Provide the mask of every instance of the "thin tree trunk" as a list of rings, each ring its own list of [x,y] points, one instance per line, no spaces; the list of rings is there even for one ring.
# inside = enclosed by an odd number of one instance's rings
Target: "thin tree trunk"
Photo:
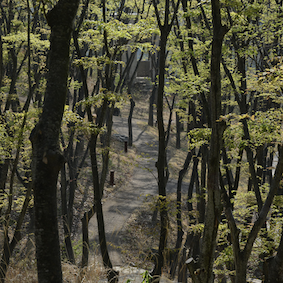
[[[130,101],[130,110],[128,118],[128,145],[131,146],[133,145],[133,135],[132,122],[132,118],[135,105],[135,102],[131,96]]]
[[[181,137],[181,125],[180,118],[177,111],[176,114],[176,149],[180,149],[181,147],[181,140],[180,135]]]
[[[150,98],[149,103],[149,112],[148,125],[150,126],[154,126],[154,118],[153,120],[154,114],[153,116],[154,110],[154,106],[155,96],[157,88],[158,87],[154,84],[153,88],[152,89]],[[156,77],[155,80],[156,82]]]
[[[188,169],[191,160],[194,153],[194,149],[193,151],[188,151],[186,159],[183,166],[183,169],[179,171],[179,174],[177,186],[177,193],[176,206],[177,212],[176,216],[177,228],[177,235],[174,253],[173,259],[170,270],[170,276],[172,279],[174,278],[178,262],[178,258],[180,251],[181,246],[184,232],[183,233],[182,222],[182,212],[181,214],[182,208],[182,190],[181,192],[182,182],[184,177]]]
[[[160,211],[160,233],[158,254],[156,263],[152,272],[151,272],[154,281],[159,282],[164,262],[164,252],[166,245],[169,222],[166,199],[166,187],[169,174],[167,166],[166,141],[163,117],[163,101],[164,97],[165,75],[166,48],[167,40],[178,10],[180,0],[178,1],[177,5],[173,5],[174,11],[170,22],[169,20],[170,8],[170,1],[166,0],[165,7],[164,22],[162,25],[160,18],[156,0],[154,0],[153,3],[159,27],[161,33],[160,38],[159,69],[158,91],[157,98],[157,119],[159,140],[158,155],[158,159],[156,164],[158,175],[158,187]]]
[[[212,0],[211,3],[212,7],[213,29],[213,35],[211,61],[211,89],[210,93],[211,113],[211,121],[212,129],[210,145],[209,166],[208,170],[207,191],[208,196],[206,209],[205,224],[200,257],[200,271],[195,282],[209,283],[214,281],[213,268],[214,258],[216,246],[216,240],[220,216],[222,211],[219,184],[220,152],[222,140],[222,135],[225,128],[225,123],[218,120],[221,114],[221,85],[220,66],[222,50],[222,44],[226,29],[221,23],[220,4],[218,0]],[[194,270],[193,261],[191,261],[190,271]]]
[[[81,219],[82,225],[82,233],[83,243],[82,256],[81,267],[83,268],[87,266],[88,266],[89,254],[89,243],[88,226],[89,222],[95,213],[95,206],[94,206],[87,212],[85,212],[83,218]]]
[[[161,276],[162,269],[164,262],[164,258],[163,254],[166,246],[167,235],[168,231],[168,214],[166,202],[166,180],[165,169],[167,161],[166,160],[166,146],[164,125],[163,118],[163,101],[164,89],[165,63],[167,35],[163,32],[160,39],[160,49],[159,72],[158,94],[157,99],[157,118],[159,137],[158,159],[157,163],[158,179],[159,205],[159,207],[161,222],[158,256],[156,262],[152,275],[154,279],[159,281],[159,277]]]
[[[61,170],[61,196],[62,216],[64,235],[64,242],[66,251],[66,255],[69,262],[70,262],[75,265],[75,259],[72,246],[71,237],[71,229],[69,225],[68,217],[67,198],[67,188],[66,173],[65,164],[64,164]]]

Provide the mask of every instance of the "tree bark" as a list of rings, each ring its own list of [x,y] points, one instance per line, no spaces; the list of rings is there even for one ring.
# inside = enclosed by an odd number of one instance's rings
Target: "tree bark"
[[[66,100],[70,41],[74,20],[79,4],[79,0],[59,0],[52,10],[47,14],[47,19],[48,23],[51,28],[49,60],[48,65],[49,69],[43,111],[39,121],[31,133],[30,138],[32,145],[33,155],[32,164],[34,195],[36,252],[39,283],[55,282],[62,282],[62,276],[57,217],[57,186],[58,174],[64,162],[64,158],[59,147],[59,135],[64,108]]]
[[[131,96],[130,101],[130,111],[128,117],[128,145],[131,146],[133,145],[133,137],[132,122],[132,118],[135,105],[135,102]]]
[[[154,8],[158,23],[159,28],[161,32],[159,46],[160,46],[159,61],[159,77],[158,82],[157,105],[157,119],[159,140],[158,157],[156,164],[158,175],[159,210],[160,212],[160,231],[159,248],[156,263],[152,272],[151,273],[155,282],[159,282],[164,262],[164,252],[166,245],[168,230],[169,221],[167,208],[166,191],[166,187],[169,174],[167,166],[166,140],[163,117],[163,101],[164,97],[165,75],[166,48],[167,40],[178,10],[180,0],[178,0],[177,5],[173,4],[174,12],[170,21],[169,22],[170,6],[170,1],[166,0],[164,18],[164,22],[162,25],[156,1],[153,1]]]
[[[183,236],[184,234],[182,224],[182,212],[181,214],[182,208],[182,193],[181,189],[183,180],[184,177],[187,172],[189,166],[193,155],[194,154],[194,150],[187,152],[187,156],[182,169],[179,172],[177,187],[177,191],[176,195],[177,195],[176,203],[177,215],[176,213],[177,231],[177,235],[174,253],[173,259],[170,270],[170,276],[173,280],[178,263],[178,259],[180,252]]]
[[[220,216],[222,211],[220,194],[219,183],[220,152],[223,132],[225,128],[225,123],[218,120],[221,114],[221,83],[220,66],[222,50],[222,44],[226,29],[221,23],[220,4],[218,0],[212,0],[211,3],[212,7],[213,29],[212,51],[211,58],[211,88],[210,92],[211,114],[211,119],[212,131],[210,145],[209,166],[208,170],[207,189],[208,197],[205,218],[205,224],[200,257],[200,271],[198,274],[200,281],[204,283],[213,282],[213,267],[216,244],[216,240]]]
[[[267,259],[264,263],[263,271],[265,280],[264,282],[269,283],[278,283],[283,282],[283,234],[282,232],[280,243],[276,255]]]

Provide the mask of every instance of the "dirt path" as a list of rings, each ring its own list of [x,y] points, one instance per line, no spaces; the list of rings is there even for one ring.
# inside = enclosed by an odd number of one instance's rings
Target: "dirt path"
[[[118,267],[126,266],[122,259],[121,252],[119,248],[120,244],[120,233],[123,229],[127,221],[136,208],[140,207],[144,200],[146,195],[155,195],[158,193],[157,180],[157,174],[155,166],[157,159],[158,142],[153,139],[150,135],[146,133],[146,128],[142,129],[138,125],[137,120],[133,119],[133,144],[137,149],[138,154],[142,157],[138,158],[139,166],[135,168],[132,179],[120,188],[117,188],[115,195],[106,201],[103,205],[104,220],[109,252],[113,266]],[[127,136],[128,132],[127,119],[120,117],[114,117],[113,132],[118,134]],[[89,224],[89,232],[90,242],[98,242],[96,217],[93,217]],[[176,181],[168,181],[168,192],[176,190]],[[130,281],[133,282],[141,282],[141,278],[139,275],[137,281]],[[120,278],[120,282],[124,282],[122,278]],[[137,276],[141,273],[139,270]]]

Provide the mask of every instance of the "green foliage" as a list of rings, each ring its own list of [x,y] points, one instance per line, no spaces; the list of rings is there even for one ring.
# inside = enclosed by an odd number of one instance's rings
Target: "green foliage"
[[[142,275],[143,280],[142,283],[150,283],[152,278],[153,278],[148,271],[145,271]]]
[[[4,36],[3,35],[4,49],[5,47],[7,48],[11,46],[12,45],[17,47],[21,46],[24,47],[27,43],[27,32],[25,31],[18,31],[17,33]],[[37,50],[42,52],[48,50],[50,45],[49,40],[44,40],[40,39],[41,35],[39,34],[31,34],[31,45],[32,49]],[[25,43],[25,45],[21,44]]]
[[[196,128],[191,130],[190,130],[188,134],[189,142],[188,144],[189,146],[190,151],[191,149],[200,147],[205,144],[209,144],[211,135],[211,129],[207,128]]]

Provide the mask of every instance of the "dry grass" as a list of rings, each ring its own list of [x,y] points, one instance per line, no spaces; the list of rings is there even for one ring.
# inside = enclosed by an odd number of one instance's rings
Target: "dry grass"
[[[152,197],[148,197],[145,201],[143,205],[134,212],[128,221],[125,227],[121,233],[121,247],[124,259],[127,263],[132,263],[139,268],[150,269],[154,266],[154,255],[158,250],[160,227],[160,221],[159,214],[155,220],[153,216],[156,209],[156,202],[157,198]],[[163,272],[169,271],[169,260],[172,249],[174,248],[177,235],[176,218],[176,194],[170,194],[167,198],[168,205],[169,225],[167,244],[168,260],[164,269]],[[182,213],[184,229],[186,232],[188,225],[188,220],[186,210]],[[182,202],[183,208],[185,205],[185,198]]]
[[[96,283],[100,280],[102,280],[107,277],[103,267],[97,263],[95,264],[91,264],[86,268],[82,269],[74,265],[67,263],[62,263],[63,281],[65,283]],[[33,266],[28,268],[23,266],[19,266],[19,264],[14,264],[14,263],[10,265],[7,273],[6,282],[21,283],[38,283],[37,276],[36,265],[34,260]]]

